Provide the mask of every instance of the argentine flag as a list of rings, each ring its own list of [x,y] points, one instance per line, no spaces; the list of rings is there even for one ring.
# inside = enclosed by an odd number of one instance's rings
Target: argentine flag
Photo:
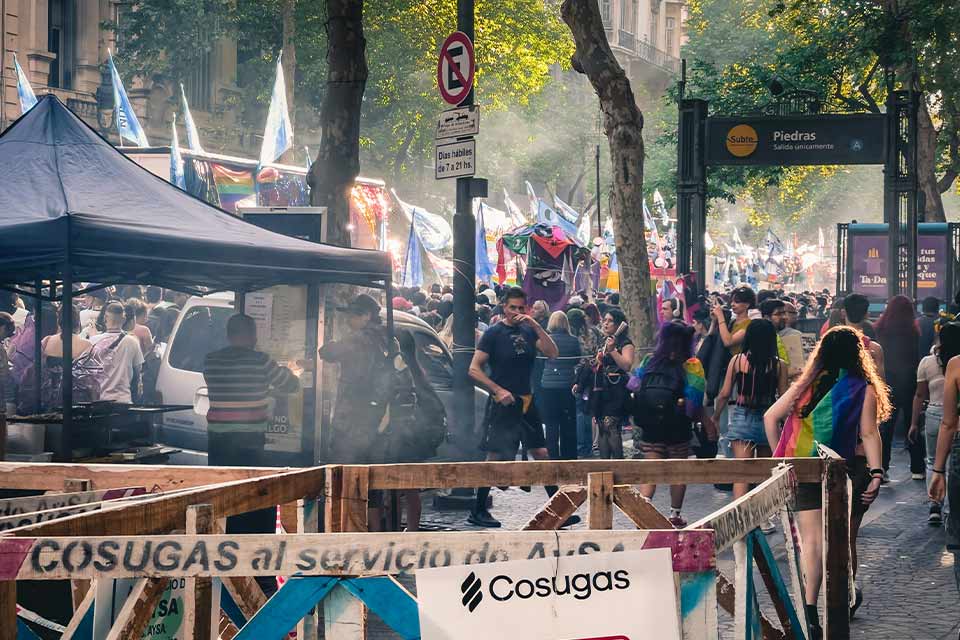
[[[261,166],[276,161],[284,152],[292,147],[293,141],[293,128],[289,116],[282,65],[282,51],[277,61],[277,68],[259,161]]]
[[[18,96],[21,107],[21,113],[25,113],[38,103],[38,101],[27,78],[19,64],[15,53],[14,56],[14,61],[17,78],[17,86]]]
[[[112,79],[115,109],[115,116],[116,126],[121,139],[121,147],[123,139],[129,140],[142,147],[150,146],[144,131],[139,122],[126,93],[112,57],[112,53],[108,49],[108,59]]]
[[[183,162],[179,148],[177,128],[176,127],[176,115],[174,112],[172,124],[172,134],[170,158],[170,181],[176,186],[183,190],[186,190],[184,173],[183,168]]]
[[[186,130],[188,147],[192,152],[199,153],[205,153],[200,143],[198,132],[190,111],[182,82],[180,84],[182,105],[185,129]]]

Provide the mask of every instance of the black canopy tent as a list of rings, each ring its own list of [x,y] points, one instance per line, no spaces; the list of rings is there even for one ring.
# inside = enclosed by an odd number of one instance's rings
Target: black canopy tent
[[[51,94],[47,96],[0,135],[0,287],[38,298],[63,302],[62,326],[69,326],[74,283],[96,283],[100,286],[129,283],[150,284],[192,293],[206,293],[221,290],[252,291],[280,284],[342,283],[386,289],[390,300],[392,266],[386,253],[312,243],[264,230],[186,193],[144,169],[118,151]],[[59,458],[67,455],[72,403],[72,371],[64,366],[63,393],[63,427],[57,453]],[[71,341],[64,341],[64,361],[72,361]],[[388,323],[392,330],[392,308],[387,303]]]

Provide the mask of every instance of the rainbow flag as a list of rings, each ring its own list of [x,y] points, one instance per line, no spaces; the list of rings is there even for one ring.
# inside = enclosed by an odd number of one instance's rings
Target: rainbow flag
[[[248,169],[237,170],[231,169],[224,165],[216,163],[210,163],[220,202],[220,208],[235,213],[238,202],[254,194],[255,190],[255,185],[253,171]]]
[[[817,443],[830,447],[845,459],[852,459],[855,453],[861,413],[867,384],[864,379],[849,375],[846,370],[841,370],[837,380],[829,392],[824,395],[808,415],[802,417],[799,410],[810,402],[817,383],[810,384],[795,404],[795,409],[787,419],[774,455],[776,457],[817,457]]]

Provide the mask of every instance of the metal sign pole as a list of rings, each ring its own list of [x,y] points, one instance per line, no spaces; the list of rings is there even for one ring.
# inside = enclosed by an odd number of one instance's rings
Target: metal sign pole
[[[454,300],[453,348],[455,425],[457,436],[468,439],[474,430],[474,387],[468,373],[475,346],[476,313],[475,308],[475,272],[476,230],[472,210],[472,177],[459,177],[456,183],[456,212],[453,219],[454,246],[453,251],[454,272],[453,276]],[[474,37],[474,0],[457,0],[457,28],[472,41]],[[474,105],[474,92],[472,88],[460,106],[468,107]]]

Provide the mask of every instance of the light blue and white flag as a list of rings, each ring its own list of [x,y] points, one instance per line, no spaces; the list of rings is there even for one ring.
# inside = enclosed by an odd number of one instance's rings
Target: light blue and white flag
[[[452,230],[449,223],[441,216],[427,211],[419,207],[406,203],[399,198],[392,188],[391,193],[401,208],[408,221],[415,224],[417,234],[426,250],[435,253],[440,251],[452,245]]]
[[[17,78],[17,86],[18,96],[21,107],[21,113],[25,113],[38,103],[38,101],[33,91],[29,81],[19,64],[15,52],[14,54],[14,61]]]
[[[309,146],[304,146],[305,156],[306,156],[305,167],[307,172],[309,173],[311,169],[313,162]]]
[[[560,216],[576,227],[579,223],[581,214],[554,194],[554,208]]]
[[[547,204],[544,200],[538,198],[537,203],[537,211],[536,222],[546,224],[552,227],[557,225],[566,235],[575,237],[577,233],[577,227],[575,223],[569,221],[555,209]]]
[[[184,121],[185,128],[187,136],[188,148],[193,152],[200,153],[204,152],[199,140],[199,135],[191,113],[182,83],[180,83],[181,93],[181,98]]]
[[[420,240],[417,234],[415,223],[411,223],[408,239],[408,243],[401,280],[401,286],[406,287],[421,287],[423,283],[422,252]]]
[[[493,281],[494,270],[490,262],[487,247],[486,234],[484,218],[484,211],[485,207],[484,203],[480,203],[477,209],[476,226],[475,269],[475,276],[478,281],[489,284]]]
[[[126,93],[111,54],[108,49],[108,58],[112,79],[115,110],[114,115],[117,129],[122,143],[123,139],[129,140],[142,147],[150,146],[144,131],[139,122]]]
[[[185,180],[183,166],[183,162],[179,147],[178,136],[176,124],[176,113],[173,114],[170,160],[170,182],[181,189],[186,190]]]
[[[262,166],[274,162],[286,151],[292,147],[294,134],[287,103],[286,90],[282,65],[282,51],[277,60],[277,68],[259,161]]]

